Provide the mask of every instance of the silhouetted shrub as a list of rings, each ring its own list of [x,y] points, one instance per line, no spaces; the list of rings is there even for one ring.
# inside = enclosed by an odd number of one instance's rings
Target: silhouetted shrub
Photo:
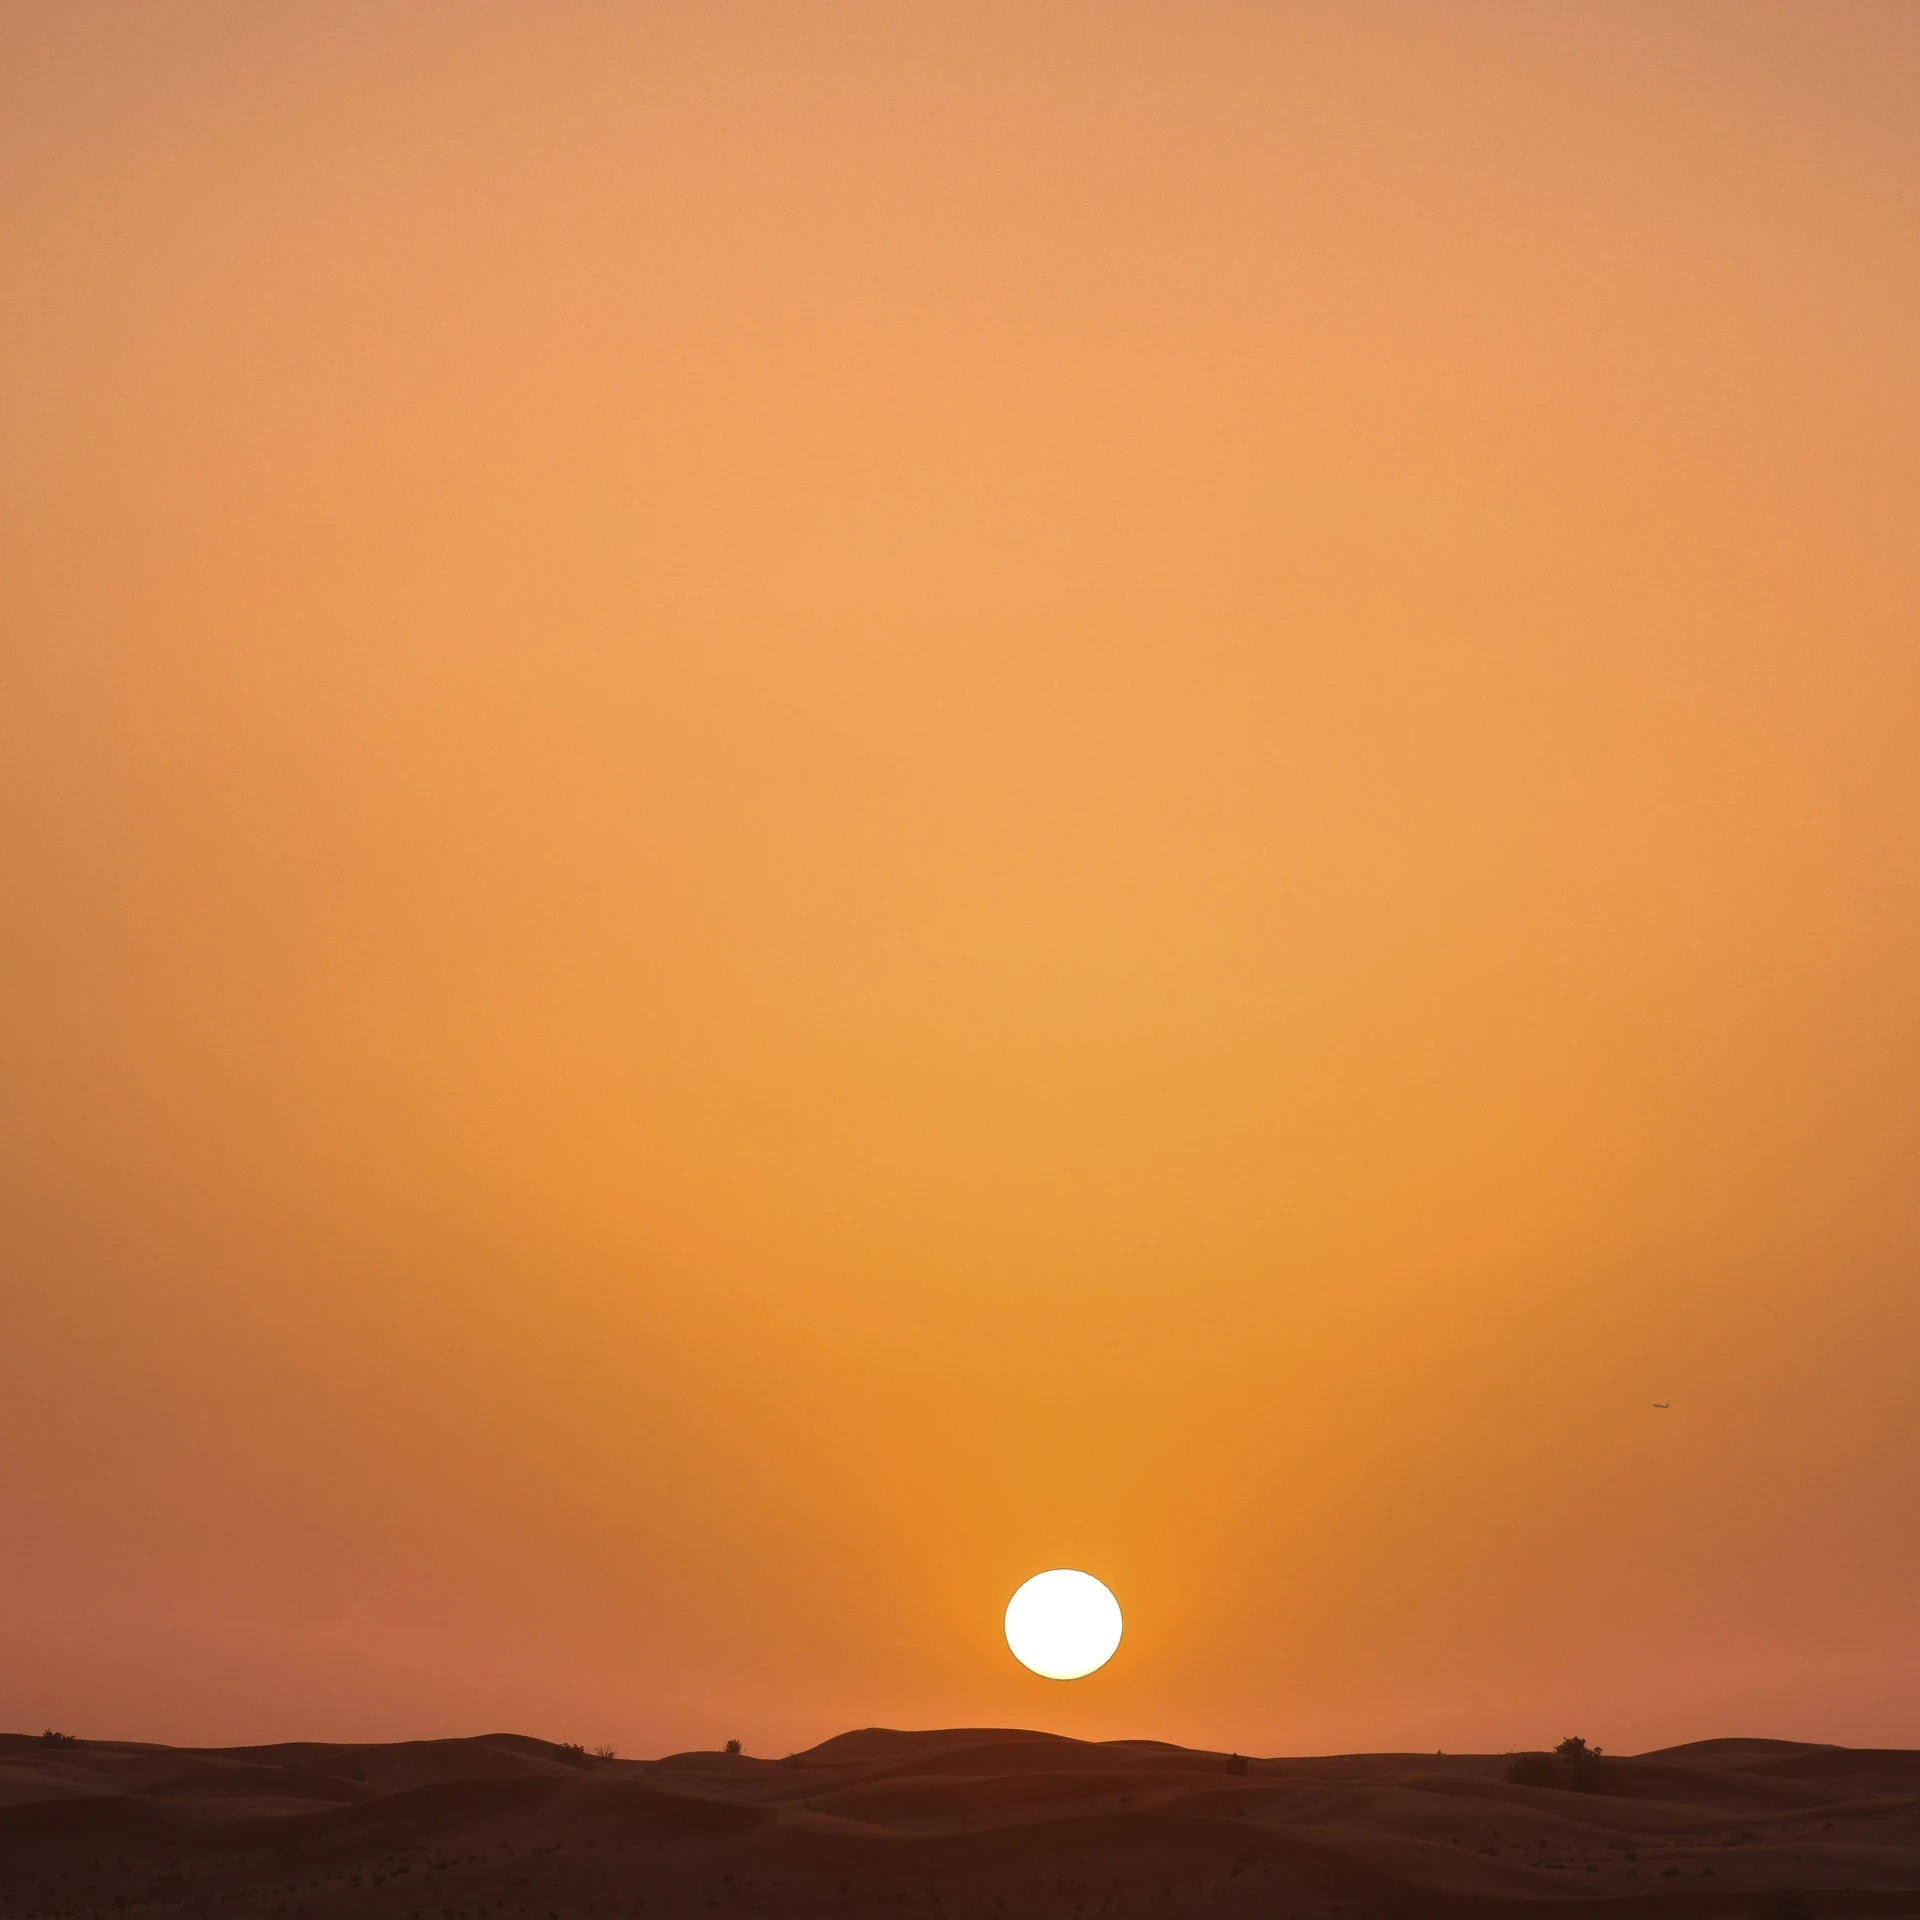
[[[1552,1753],[1532,1752],[1512,1755],[1505,1774],[1510,1783],[1528,1786],[1581,1791],[1600,1790],[1603,1768],[1602,1751],[1598,1746],[1590,1747],[1582,1737],[1570,1736],[1559,1743]]]
[[[740,1755],[743,1750],[742,1740],[735,1738],[729,1738],[725,1744],[725,1752],[730,1755]]]
[[[1562,1740],[1555,1749],[1555,1759],[1560,1778],[1559,1784],[1578,1791],[1597,1791],[1600,1785],[1602,1770],[1602,1749],[1598,1746],[1589,1747],[1583,1737],[1571,1736]]]
[[[579,1767],[591,1767],[592,1762],[582,1742],[560,1742],[555,1751],[557,1758],[567,1764]]]
[[[1803,1893],[1794,1889],[1780,1889],[1764,1896],[1755,1910],[1755,1920],[1813,1920],[1812,1904]]]
[[[611,1761],[617,1758],[617,1749],[609,1743],[593,1748],[593,1757],[598,1760]]]
[[[76,1746],[80,1744],[77,1737],[48,1727],[41,1736],[41,1744],[49,1747],[68,1746]]]
[[[1227,1772],[1231,1774],[1240,1774],[1246,1771],[1248,1764],[1247,1757],[1236,1753],[1229,1754],[1225,1764]]]

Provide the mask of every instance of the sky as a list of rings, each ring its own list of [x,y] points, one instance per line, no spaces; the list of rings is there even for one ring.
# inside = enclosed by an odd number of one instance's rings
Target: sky
[[[1016,1725],[1271,1752],[1531,1748],[1575,1732],[1618,1752],[1723,1734],[1920,1745],[1920,9],[1870,4],[1169,5],[68,5],[0,8],[0,1726],[191,1743],[525,1732],[653,1754],[735,1738],[775,1755],[854,1726]],[[1064,1564],[1104,1578],[1127,1618],[1112,1664],[1064,1685],[1013,1663],[1000,1614],[1028,1574]]]

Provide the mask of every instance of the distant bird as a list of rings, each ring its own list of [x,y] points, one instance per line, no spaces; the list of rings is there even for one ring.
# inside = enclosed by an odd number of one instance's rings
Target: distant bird
[[[1652,1403],[1655,1410],[1665,1410],[1669,1409],[1671,1403],[1663,1402]]]

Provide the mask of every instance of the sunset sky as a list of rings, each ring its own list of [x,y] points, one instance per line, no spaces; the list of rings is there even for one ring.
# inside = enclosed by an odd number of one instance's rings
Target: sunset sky
[[[192,1742],[520,1731],[653,1753],[726,1739],[776,1754],[855,1725],[1009,1724],[1273,1752],[1538,1746],[1575,1731],[1621,1751],[1723,1733],[1920,1745],[1920,6],[1734,4],[89,5],[0,7],[0,1727]],[[1014,1587],[1056,1565],[1097,1573],[1126,1610],[1120,1653],[1083,1682],[1026,1674],[1000,1635]]]

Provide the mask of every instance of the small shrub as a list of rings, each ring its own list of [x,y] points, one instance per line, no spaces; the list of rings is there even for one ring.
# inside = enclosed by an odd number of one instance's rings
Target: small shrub
[[[612,1744],[604,1744],[593,1748],[593,1757],[598,1760],[611,1761],[617,1758],[617,1750]]]
[[[75,1746],[80,1744],[77,1737],[48,1727],[41,1736],[41,1744],[48,1747]]]
[[[1600,1791],[1603,1771],[1602,1750],[1597,1746],[1589,1747],[1582,1737],[1570,1736],[1559,1743],[1551,1754],[1538,1752],[1516,1754],[1509,1759],[1506,1776],[1511,1783],[1527,1786],[1583,1791]]]
[[[743,1752],[743,1742],[738,1738],[730,1738],[725,1743],[724,1751],[729,1755],[738,1756]]]
[[[1240,1774],[1245,1772],[1248,1766],[1248,1758],[1235,1752],[1229,1755],[1225,1763],[1226,1771],[1231,1774]]]

